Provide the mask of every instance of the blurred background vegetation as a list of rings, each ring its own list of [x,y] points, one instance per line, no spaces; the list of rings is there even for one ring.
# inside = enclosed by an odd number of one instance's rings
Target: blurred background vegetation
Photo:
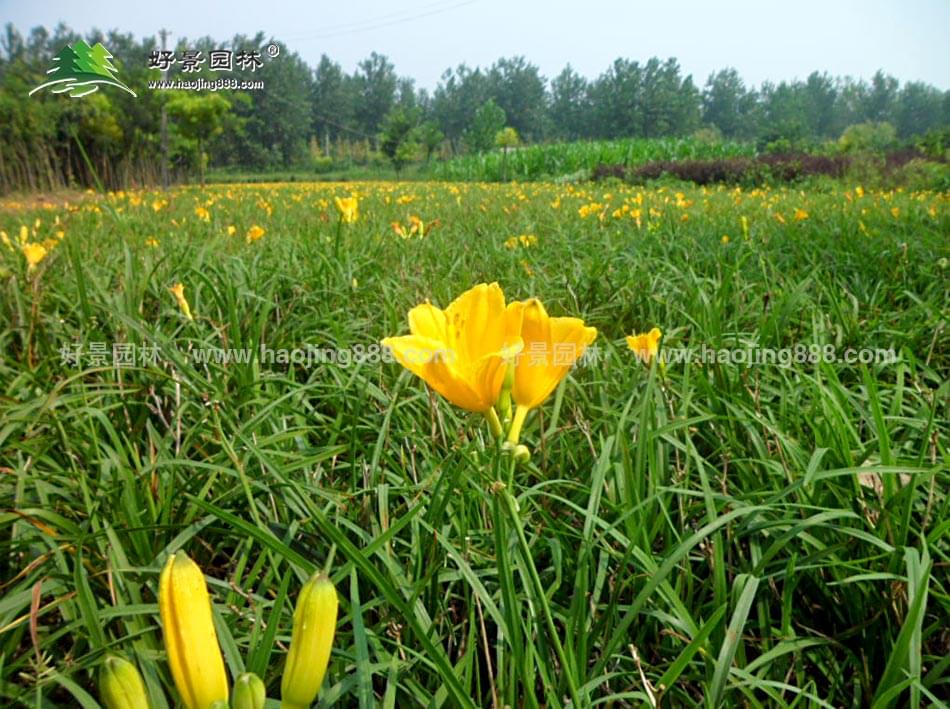
[[[943,189],[949,184],[947,165],[950,127],[950,93],[921,82],[901,82],[879,70],[869,82],[814,72],[804,80],[748,86],[733,68],[714,72],[701,87],[672,59],[640,62],[619,58],[591,81],[568,67],[549,79],[524,57],[502,58],[487,68],[460,66],[446,70],[433,92],[416,86],[412,78],[400,76],[388,58],[373,52],[350,74],[325,54],[313,68],[287,47],[264,36],[236,36],[225,43],[209,37],[180,40],[172,51],[225,49],[262,51],[263,65],[259,69],[212,73],[205,63],[197,73],[181,74],[181,63],[171,65],[168,79],[225,78],[263,81],[263,91],[181,91],[149,89],[148,82],[162,79],[160,70],[148,68],[148,55],[160,48],[156,36],[137,40],[132,34],[92,32],[84,38],[91,44],[101,42],[112,52],[119,75],[139,96],[106,90],[77,101],[28,92],[41,83],[57,51],[81,38],[62,23],[52,31],[37,26],[25,36],[7,24],[0,44],[0,192],[96,185],[117,189],[160,182],[162,161],[160,126],[163,108],[169,120],[168,158],[173,180],[203,179],[206,167],[217,180],[251,180],[262,173],[304,179],[394,175],[483,180],[591,177],[608,165],[607,173],[627,178],[628,169],[658,161],[647,173],[664,173],[663,160],[713,160],[769,154],[846,155],[847,166],[865,180],[888,179]],[[755,181],[774,172],[742,169],[738,181]],[[282,50],[271,60],[264,49],[273,42]]]

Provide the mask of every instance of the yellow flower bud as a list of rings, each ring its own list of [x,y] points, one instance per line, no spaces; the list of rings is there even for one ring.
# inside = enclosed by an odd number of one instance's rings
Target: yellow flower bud
[[[254,673],[248,672],[239,676],[234,683],[232,703],[233,709],[264,709],[266,698],[266,690],[263,681]]]
[[[322,684],[330,656],[337,620],[338,599],[335,588],[326,574],[316,574],[303,586],[295,610],[291,642],[281,686],[282,709],[304,709],[312,704]]]
[[[134,664],[123,658],[116,656],[109,656],[100,667],[99,678],[100,698],[107,709],[149,709],[149,704],[145,687],[142,678]]]
[[[171,672],[184,704],[189,709],[208,709],[215,701],[228,699],[228,685],[224,664],[212,618],[211,603],[202,570],[183,552],[170,556],[161,574],[159,589],[159,605],[165,645]]]

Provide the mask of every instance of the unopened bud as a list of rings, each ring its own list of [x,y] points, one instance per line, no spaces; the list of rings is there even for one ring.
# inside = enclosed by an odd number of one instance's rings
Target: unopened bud
[[[321,686],[329,661],[337,621],[338,599],[335,588],[326,574],[316,574],[303,586],[295,609],[291,641],[281,685],[281,708],[286,709],[302,709],[312,704]]]
[[[266,689],[262,680],[255,674],[247,671],[236,679],[233,687],[232,704],[233,709],[264,709],[266,698]]]
[[[117,656],[109,656],[102,664],[99,675],[99,686],[102,703],[109,709],[149,709],[149,704],[144,683],[135,665],[127,660]]]

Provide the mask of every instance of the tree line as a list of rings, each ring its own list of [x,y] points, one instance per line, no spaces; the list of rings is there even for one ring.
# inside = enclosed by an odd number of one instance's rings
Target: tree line
[[[264,90],[174,91],[148,89],[148,82],[161,78],[161,71],[149,67],[148,57],[162,49],[156,36],[139,39],[128,33],[93,31],[83,38],[62,24],[51,31],[39,26],[24,36],[8,23],[0,44],[0,189],[39,189],[98,181],[113,187],[157,181],[160,171],[162,113],[169,120],[168,153],[173,170],[184,173],[209,164],[261,170],[305,166],[345,144],[367,152],[383,150],[397,165],[423,153],[427,159],[437,151],[452,154],[490,149],[498,130],[508,127],[525,142],[689,135],[701,129],[729,139],[795,145],[836,138],[849,126],[869,122],[890,124],[902,140],[950,124],[950,93],[916,80],[902,83],[880,70],[868,81],[813,72],[806,79],[750,86],[731,67],[712,73],[700,87],[673,59],[638,61],[619,58],[594,79],[583,77],[569,65],[550,80],[524,57],[501,58],[487,68],[462,65],[446,70],[432,92],[399,74],[390,59],[374,51],[350,73],[325,54],[313,68],[283,44],[263,36],[236,36],[224,43],[209,37],[179,41],[171,53],[200,52],[204,58],[214,49],[261,51],[262,61],[254,71],[234,71],[224,76],[261,81]],[[138,96],[106,89],[74,101],[47,94],[27,95],[42,82],[56,53],[80,39],[109,48],[119,76]],[[178,62],[168,67],[168,79],[221,78],[205,63],[190,73]],[[263,52],[272,43],[280,52],[273,59]]]

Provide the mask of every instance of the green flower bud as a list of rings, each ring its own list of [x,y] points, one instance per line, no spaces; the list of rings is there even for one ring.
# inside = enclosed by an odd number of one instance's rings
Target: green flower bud
[[[100,698],[107,709],[149,709],[149,704],[145,687],[142,679],[135,665],[126,659],[116,656],[108,656],[100,667],[99,679]]]
[[[518,463],[523,464],[527,463],[530,459],[531,455],[529,447],[519,443],[514,449],[514,458]]]
[[[233,709],[263,709],[266,698],[266,690],[263,682],[255,673],[247,672],[236,678],[233,688],[232,703]]]
[[[316,574],[303,586],[295,610],[291,642],[281,685],[281,709],[304,709],[312,704],[321,686],[329,661],[337,620],[338,600],[336,590],[329,578],[324,574]]]

